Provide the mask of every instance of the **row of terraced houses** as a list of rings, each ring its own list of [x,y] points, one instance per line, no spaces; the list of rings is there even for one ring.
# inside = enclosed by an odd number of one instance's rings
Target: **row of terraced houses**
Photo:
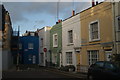
[[[38,64],[41,66],[48,66],[59,67],[69,65],[74,65],[76,69],[76,71],[81,71],[86,72],[88,67],[93,63],[97,61],[108,61],[110,60],[110,56],[114,54],[120,54],[120,2],[107,2],[103,2],[94,4],[89,8],[78,13],[75,13],[75,11],[72,12],[72,16],[64,20],[58,20],[55,25],[51,27],[47,26],[40,29],[36,29],[38,30],[34,32],[26,31],[25,35],[18,37],[17,35],[15,41],[13,39],[13,44],[16,40],[20,43],[19,45],[19,50],[15,48],[18,47],[17,43],[16,42],[16,46],[11,50],[16,51],[15,53],[11,55],[13,57],[12,61],[17,61],[16,64],[20,63],[19,61],[24,64]],[[7,21],[6,24],[7,26]],[[19,54],[14,54],[17,53]]]
[[[86,72],[89,65],[97,61],[108,61],[110,60],[110,56],[114,54],[120,54],[120,2],[101,2],[101,3],[94,5],[91,7],[79,13],[75,14],[74,11],[72,16],[62,21],[63,20],[59,20],[54,26],[50,27],[45,27],[36,31],[38,33],[40,44],[40,54],[39,52],[40,59],[39,64],[44,66],[49,65],[53,66],[58,67],[69,65],[73,65],[76,67],[76,71],[82,71]]]

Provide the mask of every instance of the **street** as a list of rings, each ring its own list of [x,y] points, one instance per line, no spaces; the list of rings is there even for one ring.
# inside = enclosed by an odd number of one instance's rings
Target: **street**
[[[20,71],[15,70],[3,71],[3,79],[9,79],[13,78],[17,79],[20,78],[18,79],[27,78],[27,79],[30,78],[34,79],[47,78],[57,78],[55,79],[59,78],[63,78],[72,79],[70,78],[74,79],[85,80],[86,78],[86,77],[81,75],[81,76],[70,74],[69,73],[71,72],[63,72],[54,70],[41,67],[42,68],[37,69],[39,68],[34,68],[28,69],[24,70],[26,69],[22,70],[18,70]]]

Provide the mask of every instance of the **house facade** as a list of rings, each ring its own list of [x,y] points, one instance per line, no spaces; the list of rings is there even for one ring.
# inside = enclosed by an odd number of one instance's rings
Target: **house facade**
[[[62,63],[61,58],[62,60],[62,54],[61,56],[62,52],[61,53],[62,49],[62,23],[60,23],[62,22],[58,23],[51,28],[50,33],[50,58],[51,66],[60,67]]]
[[[7,11],[6,10],[3,5],[0,5],[2,9],[2,24],[1,29],[2,27],[1,31],[1,35],[2,37],[1,36],[2,40],[2,46],[1,44],[2,50],[2,70],[8,70],[13,64],[13,57],[11,51],[11,46],[12,32],[13,32],[11,20],[9,12]]]
[[[80,56],[79,56],[81,44],[80,33],[81,33],[80,30],[80,14],[76,14],[74,17],[74,15],[71,17],[67,19],[62,22],[62,63],[63,61],[62,65],[64,66],[69,65],[74,65],[77,69],[77,64],[81,63],[80,62],[80,60],[78,60]]]
[[[80,13],[81,30],[81,36],[82,44],[81,42],[80,62],[80,70],[86,72],[88,67],[88,66],[95,62],[99,60],[100,61],[109,61],[110,59],[111,54],[112,56],[113,46],[113,24],[112,19],[113,21],[112,7],[112,3],[110,2],[103,2],[99,4],[85,10]]]
[[[49,52],[50,48],[50,31],[51,27],[45,26],[47,27],[44,27],[40,29],[37,30],[37,31],[39,38],[39,42],[41,42],[41,44],[39,44],[39,65],[41,66],[45,66],[50,65],[50,50]]]
[[[39,62],[39,40],[38,36],[23,36],[19,38],[19,57],[18,55],[19,59],[19,63],[24,64],[38,64]]]
[[[4,12],[3,9],[3,5],[0,4],[0,13],[1,11],[0,16],[0,79],[2,79],[2,32],[3,22],[2,18],[3,20],[3,16],[2,16]]]

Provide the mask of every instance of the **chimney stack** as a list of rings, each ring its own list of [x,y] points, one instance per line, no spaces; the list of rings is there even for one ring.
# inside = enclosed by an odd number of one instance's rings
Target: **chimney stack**
[[[72,16],[76,15],[75,14],[75,10],[72,10]]]
[[[55,23],[58,24],[58,22]]]
[[[95,4],[94,0],[92,0],[92,7],[96,5]]]
[[[59,19],[58,22],[59,23],[62,21]]]

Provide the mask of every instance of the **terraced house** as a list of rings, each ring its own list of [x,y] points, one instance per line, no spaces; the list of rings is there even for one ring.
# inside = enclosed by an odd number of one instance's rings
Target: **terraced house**
[[[81,39],[82,39],[80,56],[80,70],[85,72],[86,71],[87,71],[88,66],[97,61],[109,61],[112,54],[116,54],[115,50],[116,52],[116,37],[115,37],[116,35],[118,40],[118,36],[115,34],[119,34],[115,32],[117,31],[119,30],[115,28],[117,27],[119,21],[119,18],[117,18],[118,20],[115,24],[115,22],[118,12],[117,13],[119,6],[118,8],[119,3],[106,2],[102,2],[85,10],[80,13],[81,30]],[[115,8],[116,10],[116,15],[115,12]],[[118,47],[117,49],[119,50]],[[116,5],[118,6],[115,6]]]
[[[63,61],[62,65],[64,66],[69,65],[74,65],[77,69],[77,66],[80,62],[79,57],[81,56],[79,55],[80,51],[81,43],[80,32],[81,34],[80,29],[80,15],[79,13],[75,15],[74,11],[73,10],[73,15],[70,17],[66,19],[62,22],[62,58],[63,56],[62,61]]]
[[[13,57],[11,51],[11,44],[13,29],[12,28],[12,24],[9,12],[7,11],[6,10],[3,5],[0,5],[2,9],[2,13],[1,11],[2,15],[2,26],[0,27],[2,27],[1,31],[3,32],[1,32],[2,36],[1,34],[2,38],[2,69],[4,70],[8,70],[13,64]]]
[[[56,22],[56,24],[51,28],[50,33],[50,54],[51,52],[50,58],[51,66],[60,67],[62,64],[62,51],[61,53],[62,49],[62,25],[61,20],[60,22]]]
[[[39,65],[43,66],[47,66],[50,65],[50,51],[49,53],[50,47],[50,31],[51,27],[47,26],[45,27],[44,27],[40,29],[37,30],[37,31],[39,38],[39,44],[40,42],[39,47]]]

